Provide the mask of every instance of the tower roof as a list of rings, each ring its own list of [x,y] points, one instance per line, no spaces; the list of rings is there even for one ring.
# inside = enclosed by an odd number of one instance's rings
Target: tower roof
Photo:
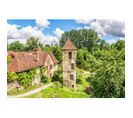
[[[64,50],[77,50],[77,49],[69,39],[68,39],[65,44],[63,48],[61,49]]]

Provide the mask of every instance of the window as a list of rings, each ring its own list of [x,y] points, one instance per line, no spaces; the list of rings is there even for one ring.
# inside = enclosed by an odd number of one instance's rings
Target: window
[[[74,85],[72,85],[72,88],[74,88]]]
[[[72,52],[69,52],[68,55],[69,55],[69,59],[72,59]]]
[[[70,75],[70,80],[74,80],[73,74]]]
[[[74,69],[74,63],[71,63],[71,69]]]
[[[50,65],[50,69],[52,69],[52,65]]]

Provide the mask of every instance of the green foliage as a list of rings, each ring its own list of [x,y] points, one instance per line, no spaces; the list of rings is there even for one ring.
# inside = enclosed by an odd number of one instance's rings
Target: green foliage
[[[114,44],[114,48],[120,51],[121,50],[125,49],[125,41],[123,40],[119,40]]]
[[[35,76],[36,72],[37,69],[35,68],[28,70],[27,73],[31,79],[32,78]]]
[[[62,60],[62,54],[61,47],[57,45],[49,46],[50,45],[45,45],[45,47],[43,47],[44,52],[45,51],[52,52],[58,61],[61,62]]]
[[[57,82],[53,85],[53,86],[41,91],[41,92],[28,96],[26,97],[29,98],[89,98],[92,97],[84,92],[79,91],[75,91],[71,89],[67,88],[63,88],[61,87],[61,83]]]
[[[43,75],[41,78],[41,82],[46,83],[50,82],[50,79],[46,76]]]
[[[14,72],[8,72],[7,75],[7,81],[10,82],[11,82],[18,79],[20,77]]]
[[[52,52],[58,61],[61,62],[62,60],[62,54],[61,47],[57,45],[51,47]]]
[[[89,51],[85,48],[81,49],[79,49],[77,53],[77,65],[82,68],[86,70],[92,71],[95,67],[96,64],[98,63],[95,57],[92,53],[88,52]]]
[[[116,45],[120,43],[118,41],[116,44],[112,44],[113,46],[113,48],[112,49],[108,51],[106,50],[102,50],[95,53],[95,56],[99,62],[99,63],[96,67],[96,75],[91,79],[91,83],[93,87],[93,90],[95,97],[105,97],[109,98],[114,97],[116,98],[125,97],[125,55],[124,46]],[[119,50],[120,49],[122,50]]]
[[[32,79],[29,74],[30,73],[24,72],[22,72],[18,74],[19,76],[19,80],[18,81],[20,84],[21,85],[25,88],[29,87],[29,85],[30,87],[32,82],[31,79]]]
[[[40,68],[40,76],[42,77],[44,74],[46,70],[46,68],[44,66]]]
[[[29,51],[30,51],[38,47],[39,41],[40,40],[33,37],[31,37],[31,38],[27,40],[26,45],[26,50]]]
[[[15,41],[13,42],[8,45],[8,51],[24,51],[25,49],[25,45],[24,45],[19,41]]]
[[[11,56],[8,55],[7,58],[7,63],[9,64],[10,63],[12,59]]]
[[[66,41],[66,40],[71,39],[73,43],[74,43],[77,48],[82,48],[86,47],[89,51],[92,51],[95,46],[96,46],[100,39],[97,33],[93,30],[89,29],[90,30],[86,29],[81,29],[79,30],[74,30],[68,31],[63,34],[62,35],[60,42],[61,46],[65,46],[64,45]]]
[[[55,72],[52,78],[52,82],[58,81],[58,82],[62,83],[63,81],[62,77],[63,79],[62,75],[62,71],[59,70]]]

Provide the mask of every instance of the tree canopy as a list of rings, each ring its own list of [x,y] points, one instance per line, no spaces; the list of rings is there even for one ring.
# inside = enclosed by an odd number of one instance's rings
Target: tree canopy
[[[78,30],[74,30],[68,31],[63,34],[62,35],[62,36],[60,40],[60,43],[62,47],[66,41],[67,40],[69,39],[72,40],[72,41],[75,45],[77,48],[82,48],[86,47],[89,51],[92,51],[93,49],[97,44],[100,40],[100,39],[97,33],[93,30],[89,29],[90,30],[85,29],[82,29]]]

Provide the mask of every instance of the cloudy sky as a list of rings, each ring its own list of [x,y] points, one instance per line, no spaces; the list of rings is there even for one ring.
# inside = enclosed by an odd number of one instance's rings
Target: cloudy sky
[[[18,40],[23,43],[26,43],[26,40],[33,36],[34,37],[39,38],[40,41],[44,44],[58,43],[61,36],[65,31],[68,31],[74,29],[80,29],[84,28],[88,29],[92,29],[96,31],[102,39],[106,40],[106,42],[111,43],[113,43],[117,41],[118,40],[123,39],[121,40],[125,39],[125,25],[124,21],[116,20],[110,20],[94,19],[84,20],[80,19],[76,20],[68,20],[63,19],[57,20],[50,20],[40,19],[32,20],[34,19],[28,20],[17,20],[13,19],[7,21],[7,37],[8,43]]]

